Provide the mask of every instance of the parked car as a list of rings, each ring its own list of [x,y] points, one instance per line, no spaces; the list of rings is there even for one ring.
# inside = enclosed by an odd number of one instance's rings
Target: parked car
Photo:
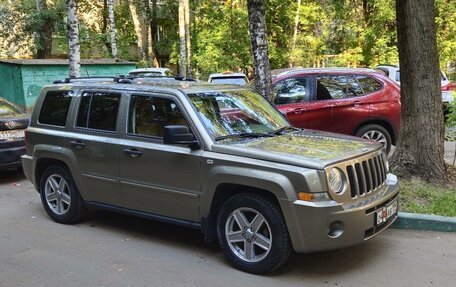
[[[17,168],[21,166],[21,156],[25,154],[24,139],[24,132],[29,123],[29,118],[25,111],[13,104],[7,101],[3,98],[0,98],[0,170],[13,168]]]
[[[295,127],[327,131],[357,136],[382,143],[388,153],[397,140],[400,123],[400,91],[397,85],[385,76],[370,69],[340,68],[317,68],[313,69],[302,68],[298,69],[284,69],[272,71],[273,83],[274,103],[286,116]]]
[[[173,77],[176,75],[168,68],[138,68],[140,69],[135,69],[130,71],[127,75],[128,76],[141,77]]]
[[[441,78],[442,101],[444,105],[445,105],[452,102],[453,100],[453,96],[454,84],[450,82],[448,78],[444,72],[440,70]],[[380,65],[374,68],[375,69],[382,71],[387,76],[391,79],[399,84],[400,84],[400,70],[399,66],[395,65]]]
[[[222,84],[245,85],[249,82],[247,76],[243,73],[223,72],[225,73],[215,73],[210,75],[207,81],[211,83]]]
[[[116,78],[112,81],[97,82],[68,78],[61,83],[44,87],[36,103],[26,139],[27,154],[22,157],[24,172],[39,192],[45,210],[55,222],[70,224],[80,219],[86,208],[100,208],[200,229],[206,241],[217,240],[227,259],[237,268],[252,273],[269,272],[284,263],[292,251],[307,252],[336,249],[364,242],[390,226],[397,217],[398,183],[396,177],[389,173],[387,159],[381,144],[348,136],[293,128],[277,109],[260,95],[242,87],[184,81],[148,81]]]

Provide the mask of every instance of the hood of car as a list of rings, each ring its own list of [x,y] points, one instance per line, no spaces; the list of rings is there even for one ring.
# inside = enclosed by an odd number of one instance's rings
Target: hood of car
[[[329,165],[378,150],[383,146],[378,143],[364,140],[355,137],[317,131],[309,130],[305,130],[300,132],[290,133],[273,137],[266,137],[236,141],[232,139],[221,141],[213,146],[213,151],[227,154],[271,161],[312,168],[321,169]]]

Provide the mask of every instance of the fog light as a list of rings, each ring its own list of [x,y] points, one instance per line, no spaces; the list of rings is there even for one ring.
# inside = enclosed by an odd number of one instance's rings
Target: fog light
[[[344,226],[343,222],[339,221],[333,221],[329,226],[328,236],[331,238],[337,238],[341,236],[344,230]]]

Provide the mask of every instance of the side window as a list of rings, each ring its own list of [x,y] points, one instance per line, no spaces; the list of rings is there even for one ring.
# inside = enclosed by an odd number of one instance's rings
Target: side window
[[[317,95],[316,100],[322,100],[341,99],[347,96],[346,90],[347,92],[347,77],[342,75],[343,76],[317,76]]]
[[[357,76],[357,79],[363,90],[365,94],[366,94],[378,91],[381,89],[382,89],[382,84],[373,78],[366,76]]]
[[[274,86],[274,90],[275,98],[274,103],[277,105],[285,104],[296,103],[307,100],[307,90],[308,82],[307,78],[289,78],[279,82]]]
[[[42,105],[38,120],[39,124],[45,124],[57,126],[65,126],[69,108],[71,101],[71,91],[49,91],[46,95]]]
[[[139,95],[133,95],[130,101],[130,105],[128,125],[128,133],[130,134],[154,137],[163,137],[164,127],[168,125],[181,125],[188,126],[188,125],[183,115],[174,101],[168,99],[156,97]]]
[[[363,90],[358,82],[354,76],[347,76],[347,96],[350,97],[354,97],[363,95]]]
[[[81,99],[79,107],[76,126],[79,127],[107,131],[115,131],[120,100],[121,96],[120,94],[101,92],[84,92]]]

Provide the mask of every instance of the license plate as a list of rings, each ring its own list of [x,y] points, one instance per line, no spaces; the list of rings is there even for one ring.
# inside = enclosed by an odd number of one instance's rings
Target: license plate
[[[16,138],[24,138],[24,130],[22,129],[18,130],[10,130],[0,131],[0,139],[2,140]]]
[[[382,224],[388,221],[388,219],[395,215],[397,213],[398,209],[398,203],[397,199],[390,203],[386,206],[382,208],[381,208],[375,212],[376,216],[376,224],[377,226]]]

